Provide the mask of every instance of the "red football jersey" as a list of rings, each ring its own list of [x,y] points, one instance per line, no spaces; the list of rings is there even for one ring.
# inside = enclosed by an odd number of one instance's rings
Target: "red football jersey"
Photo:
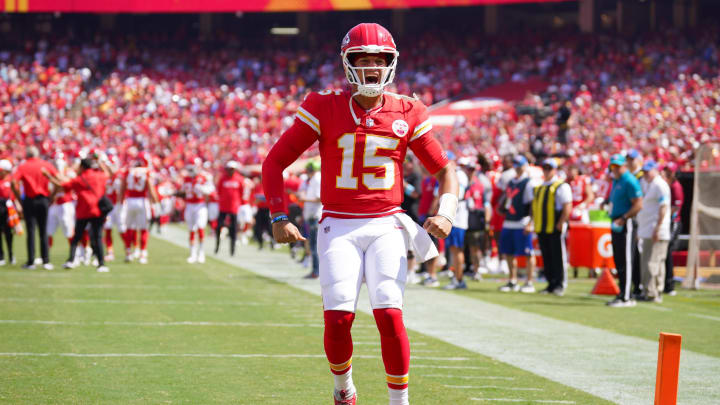
[[[120,191],[121,187],[122,179],[122,173],[118,172],[110,178],[108,180],[106,186],[106,194],[111,201],[116,204],[118,200],[118,195]]]
[[[355,101],[350,102],[351,94],[345,91],[326,91],[310,94],[298,109],[296,124],[311,132],[318,138],[321,161],[321,200],[324,206],[324,215],[337,217],[382,216],[401,211],[400,205],[403,198],[403,180],[402,165],[409,147],[432,174],[447,165],[448,159],[428,133],[432,127],[426,107],[417,99],[385,92],[381,107],[365,112]]]
[[[131,198],[140,198],[147,197],[149,190],[149,185],[151,177],[150,169],[146,167],[135,167],[130,169],[129,169],[125,177],[126,181],[126,197]]]
[[[570,183],[572,194],[573,199],[572,203],[573,207],[575,207],[584,201],[587,197],[587,187],[591,184],[588,176],[583,175],[579,175],[573,179]]]
[[[203,175],[199,174],[194,176],[186,176],[183,181],[182,188],[185,195],[185,202],[194,204],[205,202],[205,198],[211,190],[207,178]]]
[[[217,191],[216,195],[218,196],[220,212],[237,213],[243,199],[244,189],[244,177],[235,171],[231,177],[224,173],[223,173],[220,178],[217,185]]]

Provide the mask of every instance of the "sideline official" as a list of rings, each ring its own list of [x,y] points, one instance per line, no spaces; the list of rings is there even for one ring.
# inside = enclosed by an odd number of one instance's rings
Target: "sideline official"
[[[613,307],[628,307],[635,306],[635,300],[631,299],[631,289],[633,269],[634,264],[632,258],[637,242],[634,238],[634,225],[632,220],[642,207],[642,191],[638,180],[628,169],[626,165],[626,158],[620,154],[615,154],[611,159],[610,164],[613,180],[610,196],[610,216],[612,221],[611,229],[613,256],[619,279],[620,294],[606,305]]]
[[[532,206],[532,215],[534,226],[534,230],[537,235],[543,259],[544,274],[548,282],[547,287],[539,293],[551,293],[561,297],[564,293],[567,281],[567,274],[566,270],[567,254],[565,239],[567,228],[567,222],[571,212],[573,197],[570,185],[557,177],[557,163],[555,159],[550,158],[543,161],[542,165],[544,181],[541,185],[535,188]]]
[[[27,231],[27,246],[28,260],[21,268],[26,269],[35,269],[35,227],[39,228],[40,248],[43,266],[47,270],[53,270],[53,266],[49,261],[49,248],[47,230],[47,221],[50,202],[49,180],[43,174],[43,169],[54,175],[58,173],[55,167],[48,162],[39,158],[39,151],[37,147],[31,146],[26,149],[26,160],[17,167],[12,185],[13,191],[16,197],[22,204]],[[24,192],[24,199],[20,192],[20,184]]]

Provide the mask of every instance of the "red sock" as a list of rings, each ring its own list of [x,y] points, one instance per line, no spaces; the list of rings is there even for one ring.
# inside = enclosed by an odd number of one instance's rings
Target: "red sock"
[[[68,243],[70,246],[72,243],[73,237],[69,237],[68,239],[67,237]]]
[[[353,348],[351,329],[355,314],[350,312],[329,310],[324,312],[325,325],[324,334],[324,345],[327,358],[330,364],[332,374],[341,375],[347,373],[351,368]]]
[[[81,245],[86,248],[88,246],[89,242],[89,234],[87,230],[82,232],[84,233],[83,234],[81,240]]]
[[[105,243],[108,250],[111,250],[113,247],[112,230],[110,229],[106,229],[105,232]]]
[[[210,220],[210,225],[212,229],[217,229],[218,223],[218,221],[216,220],[212,220],[211,222]]]
[[[48,245],[51,249],[53,245],[53,236],[48,236]]]
[[[130,232],[129,230],[125,230],[127,231],[121,233],[121,237],[127,251],[128,250],[131,248],[130,236]]]
[[[200,228],[197,230],[199,243],[202,244],[204,240],[204,229],[202,228]]]
[[[389,308],[385,309],[375,309],[373,312],[381,338],[381,348],[383,361],[386,371],[388,387],[397,390],[401,390],[408,387],[408,377],[410,357],[410,349],[409,342],[402,318],[402,312],[400,309]]]
[[[129,236],[130,246],[132,247],[136,247],[137,245],[137,230],[133,229],[128,231],[129,232]]]
[[[147,229],[143,229],[140,234],[141,236],[141,250],[147,250],[148,241],[149,237],[149,232]]]
[[[190,245],[192,245],[194,243],[195,237],[195,233],[194,231],[190,231],[189,236]]]

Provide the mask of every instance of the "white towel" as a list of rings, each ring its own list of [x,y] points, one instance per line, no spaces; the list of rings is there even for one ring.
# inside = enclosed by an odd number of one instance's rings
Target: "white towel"
[[[393,215],[402,225],[408,239],[410,248],[415,254],[416,259],[421,263],[437,257],[439,255],[438,251],[426,230],[416,223],[407,215],[403,213],[398,213]]]

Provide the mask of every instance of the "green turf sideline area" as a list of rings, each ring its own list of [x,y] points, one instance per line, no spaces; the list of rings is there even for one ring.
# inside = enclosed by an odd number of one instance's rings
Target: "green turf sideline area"
[[[152,238],[149,265],[110,263],[110,273],[102,274],[84,266],[68,271],[59,269],[68,252],[60,237],[51,257],[57,269],[26,271],[14,266],[0,268],[0,404],[156,404],[163,403],[206,404],[331,404],[332,381],[322,347],[322,308],[319,297],[209,257],[206,265],[186,265],[187,249]],[[609,404],[604,400],[415,331],[408,331],[412,342],[411,395],[414,404],[504,403],[533,404]],[[371,316],[359,313],[353,331],[355,342],[354,375],[362,404],[383,404],[387,397],[377,331]],[[253,248],[243,248],[238,263],[251,258],[283,263],[283,255],[256,252]],[[166,237],[177,237],[179,245],[185,242],[185,232],[167,229]],[[18,238],[15,251],[20,261],[25,258],[23,240]],[[304,274],[304,269],[295,266],[291,283]]]
[[[446,292],[411,286],[406,293],[405,319],[408,327],[437,338],[618,403],[635,405],[652,402],[657,358],[657,335],[649,339],[642,339],[632,336],[632,328],[620,328],[622,333],[617,333],[611,325],[593,327],[583,326],[583,318],[605,313],[605,319],[614,319],[619,325],[624,323],[622,310],[605,307],[602,300],[595,298],[592,306],[584,305],[588,312],[571,322],[493,304],[481,299],[473,299]],[[720,401],[720,388],[709,383],[710,376],[720,374],[720,360],[716,357],[685,350],[681,360],[680,404],[706,404],[708,400]],[[221,255],[228,263],[240,264],[253,271],[316,294],[320,293],[317,281],[300,279],[304,272],[286,256],[259,252],[252,248],[244,248],[239,259],[231,260]],[[178,227],[164,236],[178,244],[183,244],[184,231]],[[367,295],[364,291],[360,297],[359,310],[370,312]],[[664,317],[663,312],[642,307],[647,317]],[[567,305],[562,300],[552,303],[553,311],[562,312]],[[531,294],[528,299],[558,299]],[[709,336],[718,333],[711,329]]]

